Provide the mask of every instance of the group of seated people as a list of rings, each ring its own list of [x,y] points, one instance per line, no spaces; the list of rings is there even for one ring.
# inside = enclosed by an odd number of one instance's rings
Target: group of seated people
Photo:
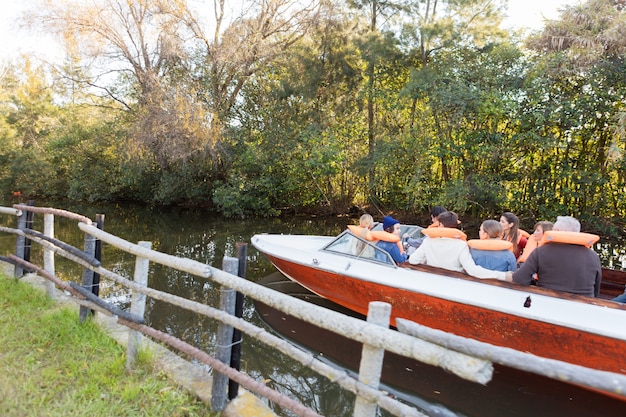
[[[458,228],[459,222],[458,215],[437,205],[431,213],[433,224],[422,231],[426,238],[412,239],[402,235],[399,221],[390,216],[384,216],[382,224],[384,231],[400,239],[379,240],[376,245],[388,252],[396,263],[425,264],[454,271],[464,272],[476,278],[493,278],[525,285],[535,284],[540,287],[593,297],[599,296],[602,271],[599,255],[590,247],[600,238],[596,235],[581,233],[579,221],[572,216],[558,216],[556,222],[541,221],[535,224],[533,234],[524,233],[519,227],[519,219],[512,212],[503,213],[499,220],[486,220],[480,225],[479,239],[470,239]],[[365,230],[372,229],[373,217],[366,214],[361,217],[360,226]],[[626,293],[617,297],[613,301],[626,302]]]

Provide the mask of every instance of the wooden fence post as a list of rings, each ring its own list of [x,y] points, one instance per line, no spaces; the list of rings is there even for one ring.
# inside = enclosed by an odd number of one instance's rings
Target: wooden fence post
[[[43,256],[44,270],[50,274],[51,276],[55,276],[55,264],[54,251],[45,247],[43,249]],[[49,213],[44,213],[44,235],[50,238],[54,238],[54,215]],[[45,280],[46,291],[48,295],[51,299],[55,299],[56,295],[55,286],[53,281],[49,280]]]
[[[135,330],[129,329],[128,333],[127,352],[127,357],[126,366],[128,370],[132,369],[136,361],[138,352],[141,344],[142,334]],[[148,286],[149,259],[137,256],[135,265],[134,278],[135,283],[144,287]],[[133,290],[132,294],[130,312],[135,316],[143,318],[145,313],[146,295]],[[141,241],[137,244],[143,248],[151,249],[151,242],[145,241]]]
[[[24,236],[18,235],[16,239],[16,249],[15,253],[18,258],[26,261],[30,261],[30,240]],[[30,211],[22,210],[21,214],[18,218],[17,225],[17,229],[23,231],[27,228],[32,228],[33,217],[34,213]],[[24,267],[15,264],[14,273],[15,278],[21,278],[24,274]],[[28,206],[32,206],[35,204],[32,200],[27,203]]]
[[[377,390],[380,383],[384,354],[384,349],[376,348],[365,343],[363,346],[359,372],[359,381]],[[388,328],[390,323],[391,305],[387,303],[374,301],[369,303],[367,321],[380,326]],[[354,417],[375,417],[377,410],[377,404],[358,395],[355,402]]]
[[[234,330],[232,326],[219,322],[216,340],[216,349],[215,358],[230,366],[231,358],[231,350]],[[224,375],[218,372],[214,372],[212,385],[211,404],[212,411],[221,411],[225,408],[227,396],[228,378]],[[220,309],[231,315],[235,314],[236,291],[222,286],[220,300]],[[236,275],[238,272],[239,259],[231,257],[223,257],[222,269],[226,272]]]
[[[92,292],[94,272],[88,268],[84,268],[82,276],[82,285],[87,291]],[[87,255],[94,256],[95,254],[95,246],[96,238],[88,233],[85,233],[84,240],[84,251]],[[94,312],[90,309],[84,306],[80,306],[79,311],[80,321],[84,322],[88,316],[92,316]]]
[[[242,332],[238,329],[234,329],[233,333],[231,353],[230,366],[238,371],[240,370],[241,352]],[[238,263],[238,271],[237,275],[241,278],[246,278],[247,243],[241,242],[236,243]],[[235,316],[242,319],[243,313],[244,295],[240,292],[236,291],[235,310]],[[237,397],[239,384],[233,380],[229,380],[228,393],[228,399],[231,400]]]
[[[25,238],[24,243],[24,252],[23,259],[28,262],[30,262],[31,254],[31,246],[32,246],[30,238]],[[26,216],[25,229],[32,229],[34,220],[34,211],[27,211]],[[34,201],[30,200],[28,203],[29,206],[34,206]]]
[[[16,240],[16,246],[15,251],[16,257],[20,259],[24,259],[24,255],[25,241],[26,240],[25,236],[18,234]],[[23,231],[26,227],[26,221],[27,211],[22,210],[21,214],[17,218],[17,229]],[[14,265],[14,278],[21,278],[24,273],[23,267],[18,264]]]
[[[97,272],[93,272],[93,282],[92,293],[97,296],[99,296],[100,280],[100,276]],[[102,259],[102,243],[100,239],[96,239],[95,246],[95,251],[94,256],[96,260],[101,261]],[[96,214],[96,226],[99,230],[103,230],[104,224],[104,220],[105,214]]]

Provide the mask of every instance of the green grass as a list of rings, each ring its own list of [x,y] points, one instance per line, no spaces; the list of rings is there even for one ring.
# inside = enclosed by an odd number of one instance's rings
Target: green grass
[[[77,308],[60,307],[42,292],[25,283],[0,275],[0,376],[0,416],[6,417],[131,416],[166,416],[170,417],[210,415],[210,407],[192,395],[172,385],[164,376],[152,370],[150,353],[140,352],[138,362],[132,373],[126,370],[125,350],[89,320],[80,324]]]

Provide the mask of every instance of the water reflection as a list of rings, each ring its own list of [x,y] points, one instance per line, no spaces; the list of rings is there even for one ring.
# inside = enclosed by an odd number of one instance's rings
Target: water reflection
[[[355,221],[345,218],[305,219],[301,218],[233,220],[220,217],[201,209],[169,208],[149,208],[141,206],[103,205],[66,205],[37,203],[42,206],[57,207],[95,219],[96,214],[105,214],[104,230],[131,242],[150,241],[153,249],[166,253],[195,260],[220,268],[223,256],[235,256],[237,242],[249,242],[252,235],[259,233],[274,233],[320,235],[335,235],[344,230],[346,225]],[[266,380],[268,385],[290,396],[295,397],[322,415],[341,417],[353,415],[354,396],[293,360],[244,335],[242,350],[242,369],[255,378]],[[203,316],[148,298],[146,309],[146,321],[155,328],[176,336],[212,354],[214,353],[216,325]],[[150,264],[149,286],[215,307],[219,305],[220,290],[208,280],[158,265]],[[132,278],[136,257],[108,245],[103,244],[103,266],[125,277]],[[255,282],[275,272],[275,268],[249,244],[246,272],[248,279]],[[621,242],[605,242],[596,247],[604,266],[624,268],[626,261],[626,250]],[[83,248],[83,236],[73,220],[55,218],[55,234],[58,238],[79,248]],[[55,259],[57,275],[64,279],[80,282],[82,270],[71,262],[57,255]],[[100,294],[127,308],[129,302],[128,291],[104,280]],[[15,240],[13,236],[0,235],[0,256],[15,252]],[[243,314],[246,319],[260,326],[265,326],[256,313],[252,300],[246,300]],[[39,265],[43,265],[43,255],[38,245],[34,245],[31,259]],[[0,225],[16,227],[15,217],[0,214]],[[43,216],[35,215],[34,229],[43,231]],[[281,409],[276,408],[277,415],[290,415]],[[466,231],[469,236],[475,237],[476,232]]]
[[[326,416],[352,416],[355,398],[353,394],[340,389],[334,384],[330,383],[313,371],[303,368],[301,364],[281,354],[277,354],[259,346],[255,346],[255,353],[254,362],[246,361],[247,371],[251,376],[257,379],[265,378],[268,386],[292,398],[297,398],[320,414]],[[270,405],[277,415],[290,415],[278,407]]]

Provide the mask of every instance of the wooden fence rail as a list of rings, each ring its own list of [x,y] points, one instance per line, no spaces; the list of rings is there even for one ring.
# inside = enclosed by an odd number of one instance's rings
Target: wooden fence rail
[[[88,236],[95,238],[141,258],[201,277],[210,279],[226,288],[230,288],[311,322],[328,328],[338,333],[349,335],[365,344],[380,349],[390,349],[428,363],[441,366],[465,378],[483,383],[491,379],[492,367],[489,361],[479,360],[397,332],[325,309],[285,295],[197,261],[165,254],[125,240],[100,230],[84,217],[53,209],[25,206],[20,208],[24,213],[34,207],[36,212],[46,214],[54,213],[79,220],[78,227]],[[397,401],[378,389],[358,381],[345,372],[317,359],[313,355],[254,325],[221,310],[171,294],[149,288],[104,268],[92,255],[55,239],[29,229],[13,229],[0,226],[0,231],[16,234],[21,237],[27,237],[44,248],[133,291],[195,312],[227,324],[255,338],[300,362],[363,399],[385,409],[395,415],[408,416],[424,416],[419,410]],[[14,255],[10,255],[5,260],[26,269],[32,270],[55,283],[58,287],[71,292],[82,307],[118,316],[118,321],[134,329],[184,351],[199,361],[207,364],[217,371],[240,383],[243,387],[266,398],[300,416],[318,415],[313,411],[224,364],[180,340],[139,323],[139,319],[132,320],[129,315],[123,315],[112,306],[87,291],[76,290],[82,285],[60,281],[51,271],[37,266]]]
[[[0,214],[10,214],[20,217],[29,211],[40,213],[48,216],[58,215],[78,221],[78,227],[88,239],[104,242],[137,257],[136,269],[143,269],[142,276],[148,273],[147,262],[152,262],[197,276],[209,279],[227,289],[231,289],[290,315],[360,342],[364,345],[364,357],[376,358],[385,350],[429,364],[441,367],[465,379],[484,384],[492,378],[493,362],[519,368],[519,358],[496,346],[478,346],[469,340],[464,344],[462,338],[455,338],[454,343],[439,334],[435,337],[426,329],[407,326],[407,334],[381,326],[375,314],[371,323],[311,304],[249,281],[236,275],[191,259],[182,258],[152,250],[147,242],[135,244],[103,231],[83,216],[56,209],[17,205],[13,209],[0,207]],[[296,360],[356,395],[355,411],[360,416],[373,417],[377,406],[399,416],[424,416],[419,410],[397,401],[378,389],[377,371],[364,363],[360,364],[364,374],[357,380],[341,370],[317,359],[311,354],[224,310],[151,288],[104,268],[91,252],[82,250],[55,239],[49,231],[43,234],[21,226],[16,229],[0,226],[0,232],[15,234],[19,238],[27,238],[42,246],[45,252],[57,254],[72,261],[95,274],[131,290],[134,297],[138,294],[175,305],[218,321],[259,340],[268,346]],[[124,312],[93,294],[89,285],[65,282],[57,278],[44,256],[44,269],[19,256],[11,255],[1,259],[25,269],[33,270],[60,288],[72,292],[82,309],[89,309],[117,316],[120,323],[134,330],[186,353],[249,390],[300,416],[317,416],[314,411],[256,381],[225,363],[176,338],[142,324],[143,317]],[[561,376],[564,372],[577,383],[593,387],[598,375],[586,375],[577,367],[556,361],[544,361],[536,357],[538,366],[530,371],[551,377],[557,370]],[[615,374],[602,375],[601,389],[609,387],[613,392],[626,392],[626,377]],[[592,376],[592,382],[585,381],[586,376]],[[522,360],[533,360],[528,356]]]

